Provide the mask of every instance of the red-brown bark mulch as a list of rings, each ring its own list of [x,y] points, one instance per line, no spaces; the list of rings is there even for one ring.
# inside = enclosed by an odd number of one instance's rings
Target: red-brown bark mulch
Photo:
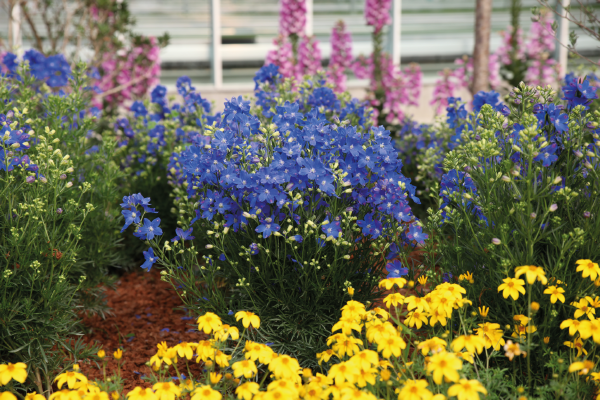
[[[188,316],[182,308],[183,304],[169,283],[160,280],[160,274],[156,269],[149,272],[137,271],[122,276],[116,284],[117,291],[107,289],[107,300],[113,314],[103,319],[99,316],[84,317],[83,322],[91,331],[85,337],[87,342],[98,342],[106,352],[107,376],[115,374],[117,370],[117,363],[113,356],[113,352],[120,347],[123,351],[121,374],[125,381],[125,391],[131,390],[136,386],[148,387],[149,385],[142,377],[151,375],[151,369],[144,364],[156,353],[158,343],[164,341],[171,347],[181,342],[196,342],[208,338],[205,334],[198,332],[194,317]],[[93,364],[80,364],[81,370],[89,379],[102,379],[102,370]],[[192,372],[198,378],[201,367],[191,360]],[[183,365],[181,372],[187,374],[184,363],[180,362],[179,366]]]

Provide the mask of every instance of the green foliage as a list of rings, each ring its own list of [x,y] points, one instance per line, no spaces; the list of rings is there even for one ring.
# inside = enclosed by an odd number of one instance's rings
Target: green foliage
[[[89,354],[93,349],[73,339],[82,334],[79,324],[80,312],[106,312],[101,283],[110,284],[114,278],[107,276],[107,268],[124,262],[119,251],[119,211],[116,182],[122,174],[114,161],[114,140],[101,143],[96,153],[86,151],[91,143],[85,136],[95,128],[95,118],[87,114],[89,98],[84,64],[74,71],[68,94],[55,93],[28,74],[28,68],[24,64],[16,77],[0,78],[0,115],[4,116],[0,152],[3,164],[0,168],[0,250],[2,262],[0,317],[0,356],[4,362],[26,362],[32,372],[26,386],[35,385],[38,391],[50,388],[50,383],[44,379],[52,376],[66,364]],[[28,142],[18,139],[23,134],[29,134]]]

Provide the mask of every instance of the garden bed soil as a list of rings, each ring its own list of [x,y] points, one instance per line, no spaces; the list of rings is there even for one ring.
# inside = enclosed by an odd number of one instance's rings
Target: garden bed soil
[[[117,370],[117,363],[112,354],[118,347],[123,350],[121,374],[125,381],[125,392],[131,390],[137,386],[148,387],[149,383],[141,378],[151,375],[150,367],[145,365],[156,352],[158,343],[165,341],[170,347],[182,342],[196,342],[207,339],[207,335],[198,332],[195,318],[186,314],[181,301],[168,282],[161,281],[159,271],[155,269],[149,272],[135,271],[124,275],[116,282],[116,290],[106,289],[107,301],[112,313],[103,320],[100,316],[84,317],[83,322],[89,331],[85,337],[86,342],[98,342],[106,352],[107,376],[115,374]],[[80,365],[82,372],[90,379],[102,379],[102,371],[94,362]],[[192,361],[190,364],[192,373],[197,377],[201,374],[201,366]],[[177,375],[172,370],[172,376]]]

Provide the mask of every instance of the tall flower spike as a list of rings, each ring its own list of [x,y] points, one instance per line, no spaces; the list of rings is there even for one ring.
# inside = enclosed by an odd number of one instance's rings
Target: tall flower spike
[[[332,30],[331,41],[332,50],[329,65],[328,77],[330,82],[333,84],[337,92],[343,92],[346,88],[346,79],[345,70],[351,68],[352,62],[352,41],[351,34],[346,29],[346,24],[341,20],[336,23],[336,24]]]
[[[384,26],[391,23],[390,10],[392,4],[391,0],[366,0],[364,13],[367,24],[375,27],[375,32],[380,32]]]
[[[298,46],[297,62],[295,72],[296,77],[301,80],[304,75],[313,75],[317,73],[317,71],[321,69],[321,53],[318,40],[313,36],[300,35],[300,40]]]
[[[294,34],[300,34],[305,31],[306,21],[306,4],[305,0],[281,0],[280,5],[280,11],[279,30],[280,34],[287,36]]]

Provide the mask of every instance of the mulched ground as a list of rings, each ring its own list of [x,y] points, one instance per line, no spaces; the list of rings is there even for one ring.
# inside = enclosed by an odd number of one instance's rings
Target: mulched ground
[[[84,324],[90,331],[85,337],[88,342],[96,341],[101,344],[106,353],[107,367],[107,376],[116,373],[117,364],[112,355],[118,347],[124,350],[121,373],[125,381],[125,392],[137,386],[146,387],[150,385],[140,378],[151,373],[150,368],[144,364],[156,353],[158,343],[164,341],[171,347],[183,341],[194,342],[206,339],[206,335],[197,331],[195,319],[188,316],[182,308],[182,303],[169,283],[161,281],[159,271],[144,272],[140,270],[122,276],[117,283],[117,291],[107,290],[107,300],[113,314],[104,319],[98,316],[84,318]],[[102,371],[94,364],[80,364],[82,371],[89,379],[102,379]],[[201,368],[192,361],[192,373],[198,377]]]

